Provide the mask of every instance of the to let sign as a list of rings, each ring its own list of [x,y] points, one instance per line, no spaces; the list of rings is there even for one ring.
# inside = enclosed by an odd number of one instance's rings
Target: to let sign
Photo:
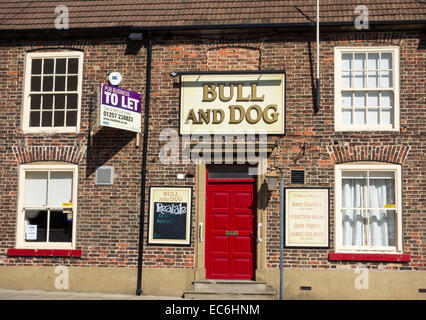
[[[328,189],[286,188],[285,193],[286,204],[285,209],[285,219],[286,223],[285,234],[285,245],[288,247],[329,247],[329,198]]]
[[[104,84],[101,86],[100,101],[101,102],[98,115],[98,124],[101,125],[134,132],[141,132],[141,96],[139,93],[130,91]]]

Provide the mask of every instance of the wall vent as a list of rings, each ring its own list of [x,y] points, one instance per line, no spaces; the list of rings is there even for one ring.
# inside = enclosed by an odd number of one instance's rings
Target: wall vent
[[[291,170],[291,184],[305,184],[305,171],[303,170]]]
[[[114,182],[114,167],[112,166],[101,166],[103,167],[99,167],[96,169],[95,178],[95,184],[98,185],[112,185]]]

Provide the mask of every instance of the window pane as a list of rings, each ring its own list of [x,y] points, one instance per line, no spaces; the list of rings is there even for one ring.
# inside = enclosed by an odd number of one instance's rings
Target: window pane
[[[65,74],[66,72],[66,58],[62,58],[64,59],[56,59],[56,74]]]
[[[375,246],[396,246],[396,241],[395,218],[395,210],[370,210],[369,213],[370,235],[370,245]]]
[[[42,64],[42,59],[32,59],[31,74],[41,74]]]
[[[359,246],[364,245],[364,227],[363,210],[342,210],[342,244],[346,246]]]
[[[77,76],[68,76],[67,79],[67,90],[70,91],[76,91],[77,89]]]
[[[352,92],[342,92],[342,107],[351,107],[352,105]]]
[[[67,97],[67,109],[77,109],[77,101],[78,95],[76,94],[68,94]]]
[[[392,54],[390,53],[382,53],[381,58],[381,69],[392,69]]]
[[[253,176],[249,174],[249,167],[245,166],[213,166],[208,168],[208,178],[210,179],[231,178],[252,178]]]
[[[342,70],[344,70],[348,71],[352,69],[352,54],[342,54]]]
[[[379,53],[369,53],[368,56],[368,61],[367,66],[368,70],[375,70],[379,69]]]
[[[392,109],[382,109],[381,114],[381,124],[393,124],[393,114]]]
[[[386,205],[395,205],[395,191],[394,187],[395,185],[394,172],[370,172],[369,187],[369,208],[385,208]]]
[[[41,77],[39,76],[32,76],[31,78],[31,82],[30,91],[34,92],[41,91]]]
[[[350,109],[344,110],[346,109],[342,110],[342,120],[343,124],[352,124],[352,109]]]
[[[372,107],[378,107],[379,105],[379,93],[377,92],[368,92],[367,106]]]
[[[365,65],[366,58],[366,54],[364,53],[355,53],[354,62],[354,69],[357,70],[362,70],[366,69],[366,63]]]
[[[52,126],[52,112],[50,111],[44,111],[46,112],[42,112],[42,127],[48,127]]]
[[[68,74],[77,74],[78,72],[78,58],[69,58],[68,61]]]
[[[355,109],[354,114],[354,124],[365,124],[366,122],[365,118],[366,114],[365,110],[363,110]]]
[[[43,77],[43,91],[53,91],[53,76],[47,76]]]
[[[55,79],[55,91],[65,91],[65,76],[56,76]]]
[[[60,109],[65,109],[65,94],[56,94],[55,97],[55,110]]]
[[[381,88],[391,88],[393,85],[392,76],[392,72],[384,71],[386,72],[381,72],[380,85]]]
[[[50,172],[49,199],[49,205],[56,206],[62,206],[63,203],[67,203],[72,201],[72,184],[73,172]]]
[[[45,94],[47,95],[43,95],[43,104],[42,102],[43,109],[52,109],[53,107],[53,95],[49,94]]]
[[[38,95],[31,95],[30,98],[30,108],[33,109],[40,109],[41,103],[41,95],[37,94]]]
[[[64,120],[65,112],[63,111],[55,111],[54,114],[54,126],[56,127],[60,127],[64,126]]]
[[[354,75],[354,88],[365,88],[366,86],[366,73],[364,72],[355,72]]]
[[[352,88],[352,73],[350,72],[342,72],[342,82],[341,84],[342,88],[349,89],[347,88]]]
[[[354,106],[357,107],[365,107],[366,105],[366,93],[364,92],[355,92],[354,97]]]
[[[68,217],[68,213],[64,213],[61,209],[60,211],[50,211],[49,237],[49,242],[72,242],[72,213]],[[70,219],[67,218],[70,217]]]
[[[30,114],[30,127],[39,127],[40,125],[40,112],[38,111],[31,111]]]
[[[34,242],[46,242],[47,238],[47,211],[31,210],[26,210],[25,213],[24,233],[25,241]]]
[[[391,91],[382,91],[381,94],[381,106],[384,107],[389,107],[393,106],[393,92]]]
[[[379,73],[377,72],[368,72],[368,88],[378,88],[379,86]]]
[[[47,184],[48,172],[26,172],[25,175],[24,203],[24,206],[42,206],[46,205],[47,197]]]
[[[66,126],[76,126],[77,120],[77,111],[67,111],[66,116]]]
[[[54,66],[54,59],[44,59],[44,64],[43,73],[46,74],[53,74]]]
[[[370,124],[375,124],[373,125],[379,124],[379,110],[377,109],[368,109],[367,118],[367,123]]]
[[[364,197],[364,189],[367,182],[367,178],[366,173],[362,172],[344,172],[342,175],[342,208],[364,208],[364,203],[363,201]]]

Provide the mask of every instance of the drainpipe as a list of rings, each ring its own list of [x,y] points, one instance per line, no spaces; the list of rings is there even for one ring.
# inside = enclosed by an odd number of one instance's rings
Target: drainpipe
[[[320,47],[319,28],[320,28],[319,23],[320,18],[319,13],[319,1],[321,0],[317,0],[316,4],[316,8],[317,12],[316,13],[316,36],[317,56],[317,64],[316,68],[317,74],[316,79],[317,97],[317,101],[316,105],[315,112],[318,112],[320,108],[320,55]]]
[[[280,172],[280,300],[283,300],[283,252],[284,232],[284,195],[283,188],[284,180],[282,172]]]
[[[137,289],[136,294],[140,296],[142,293],[142,281],[143,249],[143,236],[145,209],[145,201],[146,179],[147,152],[148,140],[149,116],[150,95],[151,79],[151,67],[152,45],[151,33],[149,31],[148,35],[147,50],[147,62],[146,79],[145,110],[145,114],[143,144],[142,162],[141,181],[141,193],[140,216],[139,244],[138,257],[138,266],[137,285]]]

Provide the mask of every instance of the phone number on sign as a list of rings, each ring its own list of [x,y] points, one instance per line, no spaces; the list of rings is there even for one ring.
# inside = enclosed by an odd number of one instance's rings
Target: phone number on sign
[[[118,120],[122,120],[126,121],[133,122],[133,117],[125,115],[115,113],[106,111],[103,112],[104,117],[108,117],[112,119],[114,119],[118,118]]]

